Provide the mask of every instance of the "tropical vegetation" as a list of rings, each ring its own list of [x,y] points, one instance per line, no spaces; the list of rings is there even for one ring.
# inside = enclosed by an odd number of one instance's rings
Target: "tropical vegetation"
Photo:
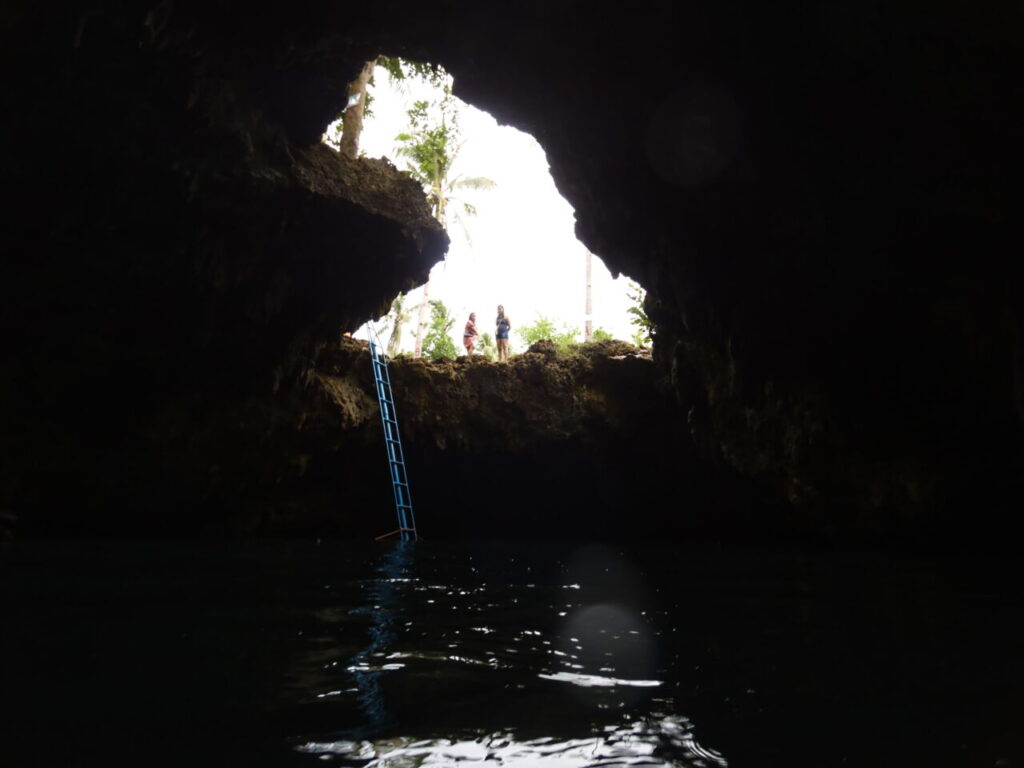
[[[430,300],[431,319],[429,328],[423,340],[422,356],[430,360],[453,359],[457,356],[456,348],[451,336],[451,331],[457,321],[448,308],[441,300]]]

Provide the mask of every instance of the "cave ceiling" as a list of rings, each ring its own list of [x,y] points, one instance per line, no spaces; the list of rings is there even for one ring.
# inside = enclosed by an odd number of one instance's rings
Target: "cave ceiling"
[[[422,281],[447,244],[413,189],[398,176],[367,193],[364,165],[347,163],[316,144],[343,105],[346,83],[377,53],[442,64],[454,76],[456,96],[535,136],[546,152],[557,187],[576,210],[577,234],[612,269],[638,279],[649,289],[648,310],[658,327],[655,361],[707,460],[749,477],[769,476],[781,497],[799,505],[839,494],[861,508],[925,508],[983,481],[1003,489],[1019,471],[1022,414],[1021,263],[1013,239],[1006,150],[1020,131],[1020,8],[965,9],[952,2],[897,9],[878,3],[593,3],[445,2],[435,6],[391,1],[362,4],[113,3],[13,4],[3,15],[7,110],[5,181],[16,193],[4,234],[8,327],[28,329],[9,345],[7,457],[37,450],[54,473],[99,430],[99,455],[113,457],[155,437],[141,425],[168,403],[248,395],[258,381],[280,396],[324,342],[385,307],[391,296]],[[95,402],[94,414],[82,414],[61,373],[68,371]],[[10,470],[4,494],[13,507],[33,475]],[[84,468],[78,481],[97,491]]]

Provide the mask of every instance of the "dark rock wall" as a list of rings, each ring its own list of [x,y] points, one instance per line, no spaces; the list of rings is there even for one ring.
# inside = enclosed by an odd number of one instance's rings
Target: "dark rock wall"
[[[6,113],[5,187],[14,191],[3,230],[5,359],[3,394],[3,509],[17,516],[20,531],[82,532],[222,530],[217,506],[238,507],[294,446],[275,445],[278,425],[296,419],[293,399],[318,345],[386,308],[391,296],[420,282],[448,245],[416,183],[381,162],[350,163],[311,138],[296,144],[274,112],[288,109],[274,94],[295,92],[281,78],[291,65],[289,45],[242,33],[233,11],[161,4],[149,8],[100,3],[85,9],[27,5],[5,14],[5,71],[22,74],[11,82]]]
[[[356,324],[419,279],[444,249],[423,208],[365,192],[365,165],[349,164],[314,146],[324,125],[340,111],[345,84],[377,52],[443,63],[465,99],[530,132],[545,146],[559,188],[576,208],[579,236],[613,268],[648,286],[650,315],[658,322],[655,365],[675,393],[677,414],[707,465],[751,481],[812,528],[888,532],[965,526],[998,531],[1022,498],[1022,274],[1011,218],[1010,138],[1020,135],[1020,9],[1012,4],[641,3],[598,11],[593,3],[450,2],[435,8],[392,2],[254,8],[230,3],[90,4],[89,8],[18,3],[2,11],[6,85],[4,186],[17,192],[2,233],[4,326],[11,338],[4,353],[3,507],[27,528],[72,504],[101,516],[148,514],[139,510],[156,497],[163,507],[191,509],[198,495],[229,505],[247,479],[266,469],[276,425],[291,425],[304,409],[315,352],[342,327]]]
[[[514,26],[515,45],[532,52],[495,77],[483,66],[465,73],[450,64],[468,97],[509,120],[525,122],[546,148],[559,186],[577,209],[579,235],[613,267],[642,280],[650,289],[650,313],[660,325],[656,359],[672,381],[705,458],[761,481],[772,494],[803,509],[812,526],[926,530],[966,514],[974,525],[997,525],[989,510],[1012,498],[996,515],[1011,513],[1021,498],[1021,426],[1016,322],[1022,284],[1009,203],[1010,138],[1020,127],[1020,50],[1011,41],[1022,28],[1019,8],[966,8],[952,3],[918,9],[871,3],[728,3],[650,4],[602,19],[577,5],[525,32]]]
[[[578,355],[558,356],[550,342],[540,342],[506,364],[491,363],[481,356],[434,362],[401,357],[391,362],[390,371],[415,509],[423,536],[550,537],[616,538],[685,533],[706,534],[715,527],[708,515],[710,486],[685,433],[671,417],[671,394],[657,384],[652,358],[623,341],[586,344]],[[298,505],[292,488],[268,488],[237,524],[289,534],[319,532],[382,535],[396,526],[383,435],[366,342],[346,341],[323,348],[307,384],[306,411],[281,442],[305,448],[302,485],[324,491],[304,496]],[[340,484],[353,491],[341,498],[332,493]],[[734,491],[728,499],[736,505],[741,496]]]

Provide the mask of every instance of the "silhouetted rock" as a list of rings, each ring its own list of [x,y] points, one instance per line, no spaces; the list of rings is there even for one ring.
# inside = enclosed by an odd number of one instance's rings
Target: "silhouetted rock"
[[[723,494],[741,487],[769,507],[755,515],[765,529],[922,536],[938,531],[999,539],[1019,510],[1022,494],[1022,271],[1007,161],[1020,127],[1018,11],[932,3],[925,14],[881,11],[873,5],[642,2],[595,12],[590,5],[453,1],[438,9],[385,1],[361,6],[322,2],[241,14],[229,4],[165,4],[146,9],[115,3],[16,3],[4,14],[5,104],[4,187],[12,192],[2,236],[5,355],[0,392],[0,501],[22,534],[229,531],[228,521],[245,520],[246,530],[302,529],[304,511],[369,501],[360,483],[317,464],[320,456],[357,456],[369,448],[369,432],[312,428],[324,398],[322,356],[340,333],[383,311],[394,294],[422,282],[447,245],[414,184],[380,161],[344,159],[317,142],[344,105],[345,84],[379,51],[442,64],[455,75],[455,94],[535,136],[544,148],[557,186],[574,207],[579,238],[609,266],[648,287],[648,313],[656,325],[652,380],[673,396],[665,422],[679,425],[662,453],[678,458],[674,435],[684,433],[698,460]],[[546,351],[522,356],[520,390],[544,386],[559,394],[574,374]],[[658,509],[666,528],[722,496],[712,491]],[[427,445],[431,399],[406,406],[417,444]],[[477,433],[455,423],[436,433],[472,457]],[[247,510],[267,483],[283,501],[261,522]],[[442,385],[428,367],[408,364],[409,388]],[[573,422],[551,406],[533,414],[564,436]],[[480,401],[498,420],[521,405],[496,396]],[[551,454],[515,465],[524,479],[547,471]],[[747,527],[743,513],[717,515],[723,536]],[[605,474],[607,498],[630,499],[625,479]],[[451,368],[466,378],[493,376],[488,366],[471,361]],[[351,391],[345,419],[365,419],[366,401]],[[605,356],[589,375],[618,375]],[[560,514],[583,521],[588,501]]]

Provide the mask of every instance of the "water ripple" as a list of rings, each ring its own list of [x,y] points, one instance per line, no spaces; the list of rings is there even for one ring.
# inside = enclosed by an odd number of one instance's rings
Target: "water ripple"
[[[328,708],[324,717],[336,717],[339,728],[296,742],[295,750],[354,767],[418,768],[423,765],[490,764],[505,766],[725,766],[725,758],[697,743],[690,720],[674,711],[672,696],[652,697],[652,692],[665,686],[665,670],[658,666],[655,619],[627,603],[608,602],[608,591],[577,580],[541,580],[535,572],[520,580],[441,581],[417,570],[412,550],[396,547],[378,565],[379,578],[358,581],[361,602],[346,611],[355,622],[331,624],[341,647],[351,647],[353,632],[362,627],[364,647],[317,668],[314,694],[304,700]]]
[[[584,738],[559,739],[550,737],[518,740],[509,732],[496,732],[475,739],[457,740],[450,739],[416,740],[401,737],[375,741],[363,740],[357,741],[309,742],[297,747],[297,751],[338,759],[346,764],[363,768],[417,768],[424,765],[437,766],[493,765],[520,768],[531,766],[556,766],[560,768],[572,768],[588,766],[686,766],[697,768],[728,765],[726,759],[713,750],[700,746],[693,737],[691,725],[685,717],[674,716],[652,721],[638,722],[628,726],[611,728],[601,735]]]

